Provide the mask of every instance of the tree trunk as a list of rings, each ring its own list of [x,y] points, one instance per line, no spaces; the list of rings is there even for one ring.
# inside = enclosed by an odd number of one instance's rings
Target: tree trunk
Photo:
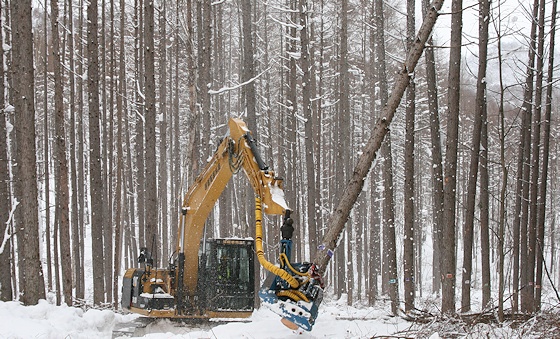
[[[78,199],[77,177],[76,136],[76,110],[75,76],[76,72],[74,56],[74,28],[73,5],[72,0],[68,0],[68,51],[69,73],[68,77],[69,81],[69,92],[70,100],[69,104],[70,124],[70,157],[69,155],[70,162],[71,184],[72,189],[71,200],[71,213],[72,239],[71,252],[73,272],[73,281],[76,292],[76,297],[78,297],[78,291],[83,289],[79,273],[81,269],[81,259],[79,234]]]
[[[514,213],[514,236],[519,233],[519,237],[513,240],[519,239],[519,260],[518,265],[514,261],[512,311],[516,312],[518,309],[518,293],[520,285],[527,286],[528,282],[527,270],[525,268],[527,264],[527,232],[528,206],[527,202],[529,198],[528,190],[529,174],[530,150],[530,126],[532,111],[533,81],[534,77],[534,64],[536,45],[536,33],[538,17],[538,0],[535,0],[533,4],[532,23],[530,37],[530,45],[528,51],[528,58],[523,103],[521,109],[521,117],[522,115],[519,147],[517,172],[516,203]],[[527,292],[529,288],[523,288],[521,291],[521,311],[527,312]],[[514,260],[518,260],[514,248]]]
[[[145,102],[139,92],[144,86],[144,55],[143,51],[144,45],[144,35],[141,29],[144,27],[143,23],[142,6],[143,0],[135,0],[135,16],[133,20],[138,23],[135,27],[135,67],[136,73],[135,75],[136,87],[134,88],[136,108],[136,122],[135,127],[136,131],[135,144],[136,158],[135,156],[136,172],[136,195],[138,234],[139,246],[149,246],[151,243],[151,239],[146,238],[145,232],[146,212],[146,193],[145,156],[144,119],[145,111]]]
[[[144,45],[145,50],[144,55],[145,99],[145,143],[144,147],[145,157],[145,175],[146,179],[145,183],[146,191],[145,202],[148,207],[145,212],[146,218],[146,229],[145,236],[146,244],[154,255],[158,252],[158,248],[151,248],[152,244],[157,244],[161,242],[158,236],[157,180],[156,163],[156,111],[155,103],[156,95],[155,83],[154,34],[154,1],[144,0],[144,34],[145,38]]]
[[[428,109],[430,113],[430,127],[432,163],[432,180],[433,184],[432,203],[432,242],[433,246],[432,265],[432,292],[440,294],[441,285],[441,272],[439,263],[440,257],[440,245],[443,223],[443,165],[441,145],[440,126],[438,100],[438,92],[435,57],[434,53],[432,37],[430,37],[427,43],[427,47],[425,53],[427,90],[428,100]],[[427,0],[423,0],[422,12],[424,20],[427,14],[430,4]]]
[[[19,176],[15,179],[20,186],[22,196],[18,197],[19,204],[18,208],[24,212],[18,224],[18,242],[21,248],[18,264],[22,274],[20,300],[26,305],[38,304],[39,299],[45,299],[45,288],[40,256],[39,240],[38,197],[36,165],[34,86],[33,48],[32,29],[31,0],[10,1],[12,44],[12,79],[13,101],[17,117],[15,123],[16,142],[18,149],[16,155],[17,162],[19,169]]]
[[[108,104],[107,99],[107,55],[106,12],[106,0],[101,0],[101,9],[99,47],[100,57],[100,74],[99,79],[100,87],[101,131],[101,162],[103,189],[102,199],[103,213],[102,231],[103,243],[103,255],[111,259],[112,241],[112,210],[109,206],[112,200],[111,196],[112,192],[109,180],[110,171],[108,167],[110,163],[109,159],[113,155],[107,151],[110,146],[108,140],[109,129],[107,108]],[[110,260],[104,260],[103,264],[104,268],[103,278],[105,287],[111,286],[112,281],[111,277],[112,271],[110,268],[112,264]],[[112,289],[105,289],[105,301],[111,303],[111,299]]]
[[[530,209],[528,229],[529,238],[528,249],[528,262],[527,266],[528,280],[528,287],[525,289],[530,289],[527,294],[529,297],[527,301],[529,306],[527,312],[534,312],[537,308],[535,297],[535,290],[541,286],[535,286],[535,280],[536,258],[538,254],[537,239],[538,205],[545,202],[538,197],[540,172],[541,119],[543,83],[544,47],[544,38],[545,4],[544,0],[540,0],[539,8],[537,48],[536,59],[536,71],[535,88],[533,112],[533,122],[531,148],[531,169],[530,194]]]
[[[83,88],[84,80],[78,76],[77,89],[78,96],[77,109],[77,122],[76,120],[77,131],[76,142],[78,146],[77,155],[77,179],[80,184],[86,182],[84,170],[84,142],[85,144],[83,121],[84,93]],[[80,239],[85,239],[84,225],[86,206],[85,185],[81,184],[77,186],[78,192],[78,230]],[[80,253],[80,265],[75,268],[78,270],[77,277],[80,281],[80,285],[76,289],[76,297],[83,299],[85,294],[85,260],[84,241],[79,241]],[[83,24],[84,18],[83,11],[79,11],[79,15],[78,30],[79,34],[77,38],[77,50],[80,55],[84,55],[84,47],[83,43],[84,39],[83,32],[84,25]],[[83,66],[85,61],[80,61],[76,68],[76,74],[83,74]],[[81,0],[79,8],[83,8],[83,3]]]
[[[8,301],[12,300],[12,277],[10,263],[11,241],[7,237],[11,237],[12,233],[9,228],[10,223],[8,222],[11,210],[10,178],[9,173],[8,144],[9,139],[7,131],[7,118],[5,110],[5,78],[3,69],[0,73],[0,168],[0,239],[2,239],[0,245],[3,249],[0,253],[0,269],[3,273],[0,277],[0,301]],[[0,44],[0,64],[4,64],[4,57],[2,33],[3,28],[2,15],[0,15]],[[0,14],[2,13],[2,4],[0,0]]]
[[[87,9],[88,29],[87,45],[88,65],[87,76],[88,74],[88,92],[90,155],[90,177],[91,209],[91,228],[93,279],[93,285],[94,289],[93,294],[94,304],[98,305],[104,302],[105,296],[104,271],[104,263],[102,229],[103,217],[103,202],[102,198],[103,192],[100,145],[100,124],[99,95],[98,34],[97,27],[98,13],[97,0],[91,0]]]
[[[455,250],[456,237],[455,232],[456,223],[455,219],[456,213],[457,160],[460,93],[461,42],[462,38],[462,0],[452,0],[451,40],[448,87],[448,109],[447,132],[445,167],[444,190],[443,228],[441,245],[440,266],[443,278],[442,285],[442,313],[455,314],[455,306],[456,259]]]
[[[498,24],[497,40],[499,76],[500,89],[499,96],[499,106],[500,132],[499,136],[500,146],[500,162],[502,174],[502,178],[500,194],[500,211],[498,231],[498,298],[498,318],[500,322],[504,320],[504,300],[505,278],[505,255],[504,251],[505,239],[506,209],[506,198],[508,178],[508,168],[505,155],[506,149],[506,142],[505,135],[506,135],[504,106],[505,102],[504,96],[505,92],[503,72],[503,64],[501,40],[501,29]],[[519,264],[519,227],[513,229],[513,242],[514,268],[516,263]],[[498,8],[498,14],[497,21],[501,22],[501,12]],[[518,270],[514,269],[514,279],[517,275]]]
[[[161,263],[163,267],[167,266],[167,261],[170,254],[168,242],[168,222],[167,218],[169,213],[168,208],[168,186],[167,145],[167,132],[169,117],[167,110],[167,88],[166,84],[167,78],[167,34],[165,17],[167,13],[166,8],[166,2],[163,2],[158,10],[159,14],[159,28],[160,32],[159,51],[159,100],[158,105],[161,118],[159,125],[160,140],[159,145],[159,173],[158,178],[160,215],[161,225],[161,248],[159,252],[163,254]]]
[[[300,31],[301,51],[302,85],[302,102],[303,116],[305,120],[305,139],[304,143],[305,147],[305,165],[307,186],[308,188],[306,203],[307,203],[307,224],[309,231],[309,245],[311,252],[317,248],[317,223],[318,219],[317,208],[317,194],[316,189],[315,168],[316,164],[315,160],[314,143],[315,138],[319,135],[313,133],[317,123],[311,100],[311,80],[315,75],[315,68],[311,65],[310,40],[310,29],[309,6],[306,0],[299,0],[300,24],[302,28]]]
[[[411,78],[407,89],[406,104],[404,166],[404,217],[403,262],[404,288],[405,311],[408,312],[414,309],[415,291],[415,282],[414,278],[415,274],[414,262],[415,254],[415,231],[414,168],[414,164],[415,156],[414,152],[415,140],[415,100],[416,96],[414,78]],[[415,33],[415,0],[407,0],[407,50],[411,47]]]
[[[544,245],[545,231],[546,202],[547,190],[550,146],[552,98],[552,89],[554,66],[554,53],[549,51],[547,80],[546,85],[545,116],[542,122],[543,126],[543,133],[541,181],[539,187],[538,200],[537,237],[537,261],[535,285],[535,295],[536,311],[541,310],[542,284],[542,273],[545,254],[544,255],[545,243]],[[553,5],[551,15],[551,24],[549,50],[554,52],[557,9],[557,0],[553,0]],[[554,247],[551,243],[551,257],[554,258]],[[554,234],[553,226],[552,224],[550,232]]]
[[[70,242],[69,207],[68,166],[66,156],[66,141],[64,108],[63,97],[63,82],[61,66],[58,25],[59,12],[58,7],[58,0],[51,0],[51,19],[52,47],[55,88],[54,98],[55,110],[55,150],[56,168],[55,173],[57,174],[56,207],[57,212],[58,228],[60,236],[60,259],[62,271],[62,284],[64,300],[68,306],[72,306],[72,262]]]
[[[43,109],[44,113],[43,136],[44,181],[45,217],[45,231],[47,278],[47,291],[52,291],[53,289],[52,285],[53,277],[52,269],[53,269],[52,257],[51,234],[51,213],[50,190],[50,186],[51,182],[50,177],[50,163],[49,146],[50,142],[49,125],[48,102],[48,51],[49,47],[48,31],[46,28],[48,25],[48,10],[44,11],[43,21],[45,29],[44,32],[44,56],[43,92]]]
[[[481,188],[480,197],[480,236],[481,258],[482,292],[482,310],[486,310],[490,306],[491,300],[491,283],[490,264],[491,260],[490,255],[490,237],[489,232],[490,228],[489,207],[489,191],[490,187],[488,169],[488,127],[486,102],[483,103],[482,118],[481,145],[480,160],[480,184]]]
[[[123,195],[122,189],[123,175],[123,163],[122,130],[124,107],[124,99],[126,96],[124,84],[126,80],[125,75],[125,69],[124,56],[125,52],[124,45],[125,35],[124,37],[125,15],[125,0],[120,0],[120,14],[119,37],[119,68],[117,104],[117,165],[115,197],[115,232],[114,241],[115,245],[113,263],[113,294],[114,298],[113,303],[113,308],[118,309],[118,304],[119,280],[123,246],[122,239],[123,227],[124,223],[121,217],[122,206],[125,201],[126,195]]]
[[[385,252],[383,260],[385,277],[383,286],[383,290],[387,290],[390,296],[392,313],[396,316],[399,306],[398,278],[397,261],[395,219],[394,203],[393,176],[393,166],[391,140],[390,132],[388,132],[384,143],[381,147],[381,156],[383,160],[382,174],[383,186],[383,200],[382,204],[383,208],[382,222],[383,226],[383,251]],[[385,27],[385,23],[383,7],[383,1],[377,1],[375,5],[376,15],[377,19],[376,23],[378,28],[376,36],[377,42],[378,77],[380,92],[379,98],[381,107],[386,107],[388,100],[388,82],[386,68],[385,37],[384,33]]]
[[[472,282],[472,267],[475,205],[479,164],[479,158],[481,134],[484,111],[486,107],[486,73],[487,53],[489,8],[488,1],[480,1],[479,6],[479,61],[477,80],[476,105],[476,111],[472,133],[472,144],[470,153],[470,163],[468,179],[467,197],[465,211],[465,220],[463,230],[463,258],[461,312],[469,312],[471,309],[471,301],[470,294]]]

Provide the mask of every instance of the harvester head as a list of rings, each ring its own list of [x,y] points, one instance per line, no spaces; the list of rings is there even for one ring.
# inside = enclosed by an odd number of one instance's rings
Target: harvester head
[[[282,323],[293,330],[301,328],[307,331],[311,330],[314,324],[318,314],[318,310],[323,298],[323,282],[321,277],[317,272],[317,268],[314,264],[308,263],[287,263],[284,268],[291,275],[301,283],[297,289],[290,286],[285,280],[274,274],[269,274],[263,285],[259,291],[259,296],[264,303],[268,304],[271,310],[282,317]]]

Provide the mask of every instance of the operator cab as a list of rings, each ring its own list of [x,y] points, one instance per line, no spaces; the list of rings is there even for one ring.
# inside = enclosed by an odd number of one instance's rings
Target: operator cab
[[[254,279],[254,239],[225,238],[227,239],[207,239],[204,253],[200,252],[199,273],[199,279],[198,284],[199,292],[205,296],[207,309],[214,312],[241,311],[252,311],[254,307],[255,286]]]

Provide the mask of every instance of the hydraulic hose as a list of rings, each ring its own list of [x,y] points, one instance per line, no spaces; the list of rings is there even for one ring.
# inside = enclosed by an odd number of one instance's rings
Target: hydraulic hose
[[[264,254],[262,242],[262,210],[261,201],[260,197],[256,197],[255,200],[256,237],[255,245],[256,249],[256,253],[260,264],[267,270],[272,273],[278,276],[284,280],[289,283],[292,288],[297,289],[299,286],[299,282],[292,276],[286,271],[276,266],[270,262],[266,259]]]
[[[295,290],[282,290],[277,292],[277,296],[280,297],[287,297],[292,300],[297,302],[298,301],[302,300],[309,303],[309,299],[301,291]]]

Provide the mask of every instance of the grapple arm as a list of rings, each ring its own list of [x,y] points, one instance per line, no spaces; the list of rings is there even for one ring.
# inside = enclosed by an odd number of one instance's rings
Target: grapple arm
[[[301,328],[308,331],[312,329],[318,314],[318,309],[323,297],[323,289],[324,287],[322,277],[319,275],[317,266],[311,263],[290,263],[292,242],[291,238],[294,230],[293,226],[293,221],[290,217],[290,211],[287,210],[284,218],[284,222],[281,228],[282,235],[281,246],[281,252],[279,257],[280,267],[274,266],[282,273],[271,272],[265,281],[259,292],[260,298],[276,313],[282,317],[282,322],[291,329]],[[293,280],[297,281],[297,285],[293,284]],[[290,278],[286,279],[286,275]]]

